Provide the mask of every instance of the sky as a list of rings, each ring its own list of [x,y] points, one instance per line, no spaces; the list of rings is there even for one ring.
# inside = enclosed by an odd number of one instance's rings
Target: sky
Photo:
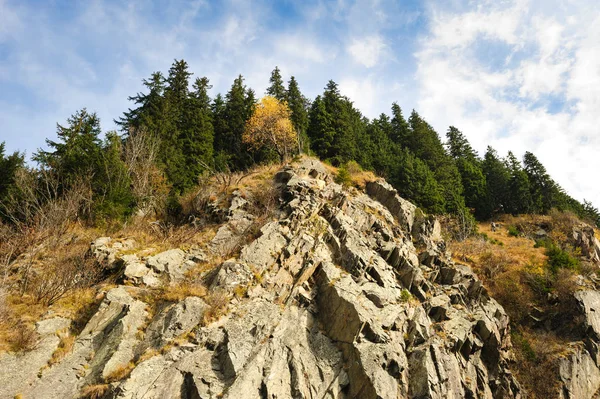
[[[534,153],[557,182],[578,200],[588,199],[600,207],[600,184],[596,183],[600,167],[600,38],[600,7],[595,0],[450,0],[394,1],[380,0],[350,1],[290,0],[268,1],[234,0],[223,1],[145,0],[120,1],[98,0],[0,0],[0,137],[9,152],[20,150],[29,156],[44,144],[44,138],[55,138],[56,123],[64,123],[71,114],[84,107],[99,114],[104,132],[115,128],[113,121],[131,105],[126,98],[144,89],[141,81],[155,71],[167,72],[174,59],[186,59],[195,77],[208,76],[213,86],[210,94],[225,93],[237,75],[242,74],[247,85],[263,96],[272,69],[278,65],[285,79],[295,75],[304,94],[312,98],[321,93],[331,78],[367,117],[376,117],[397,101],[407,116],[414,108],[443,136],[451,124],[461,130],[482,155],[489,144],[504,156],[510,149],[520,158],[526,150]]]

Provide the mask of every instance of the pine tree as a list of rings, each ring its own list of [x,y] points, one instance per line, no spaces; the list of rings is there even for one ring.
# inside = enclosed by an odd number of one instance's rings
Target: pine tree
[[[212,113],[210,99],[208,95],[208,90],[212,87],[209,83],[208,78],[205,77],[196,79],[193,86],[193,91],[187,101],[184,113],[184,119],[185,123],[181,135],[181,141],[186,167],[183,171],[185,176],[184,181],[184,187],[187,188],[194,186],[197,182],[197,178],[205,169],[205,165],[211,165],[213,158],[213,151],[214,131],[212,121]]]
[[[408,123],[403,116],[402,111],[398,104],[394,102],[392,105],[392,117],[391,124],[392,128],[390,132],[390,139],[395,143],[403,147],[406,146],[409,139],[409,133],[410,127]]]
[[[533,212],[546,213],[553,207],[562,205],[560,196],[560,192],[555,182],[550,177],[544,167],[534,154],[530,152],[526,152],[523,159],[524,169],[528,177],[531,189],[532,209]]]
[[[481,163],[475,151],[470,144],[465,136],[455,127],[451,126],[446,134],[448,151],[455,162],[461,177],[461,181],[464,188],[464,193],[465,203],[467,207],[475,209],[476,216],[484,219],[487,215],[487,195],[486,180],[483,172]]]
[[[279,68],[276,66],[274,70],[272,71],[269,82],[270,82],[270,86],[266,90],[266,94],[277,99],[278,101],[283,102],[287,100],[286,90],[285,89],[284,84]]]
[[[505,161],[505,162],[510,174],[510,178],[508,188],[507,212],[513,214],[529,213],[532,207],[531,188],[527,173],[522,168],[519,162],[512,152],[510,150]]]
[[[80,178],[94,174],[100,167],[102,143],[99,137],[101,132],[100,121],[95,113],[89,113],[84,107],[69,118],[66,126],[57,124],[57,134],[59,141],[46,140],[47,144],[53,151],[38,150],[32,158],[44,168],[49,169],[61,176],[63,184],[67,187]]]
[[[221,98],[218,96],[213,105],[216,126],[215,131],[215,151],[221,160],[227,158],[229,167],[237,170],[244,169],[251,165],[253,160],[242,141],[242,137],[245,127],[246,122],[252,114],[255,104],[255,98],[253,90],[248,90],[244,84],[244,78],[240,74],[235,80],[226,96],[224,105],[221,104]]]
[[[18,152],[14,152],[13,154],[6,156],[5,153],[5,144],[3,141],[0,145],[0,204],[4,203],[14,189],[15,181],[18,170],[25,167],[24,159],[24,155]],[[0,216],[3,214],[2,206],[0,205]]]
[[[307,131],[309,121],[308,117],[309,101],[300,91],[298,84],[294,76],[292,76],[288,83],[287,96],[286,98],[291,114],[290,118],[299,138],[302,151],[307,152],[309,148],[309,141]]]

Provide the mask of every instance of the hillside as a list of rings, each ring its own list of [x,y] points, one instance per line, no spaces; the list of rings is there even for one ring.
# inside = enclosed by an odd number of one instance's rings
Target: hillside
[[[448,397],[521,398],[521,388],[511,372],[513,366],[509,319],[469,267],[453,262],[446,252],[439,223],[397,195],[395,190],[381,180],[365,181],[366,191],[336,184],[333,177],[319,161],[304,157],[291,166],[263,171],[233,185],[222,187],[208,198],[195,197],[196,224],[201,216],[213,218],[183,238],[151,242],[138,234],[94,238],[88,254],[102,268],[104,278],[89,304],[78,310],[79,319],[65,317],[65,302],[59,301],[45,310],[36,324],[37,345],[24,354],[0,354],[0,397],[43,398],[161,398],[320,397],[343,398]],[[62,299],[72,302],[77,300],[68,294]]]
[[[511,334],[515,359],[513,370],[523,388],[531,397],[590,398],[596,396],[599,386],[599,372],[595,356],[598,339],[595,315],[599,298],[597,273],[600,257],[600,244],[597,239],[595,230],[572,215],[554,211],[547,216],[534,215],[504,216],[493,229],[490,223],[483,223],[478,226],[479,234],[461,242],[452,242],[450,248],[454,259],[468,264],[482,280],[492,296],[503,306],[511,320]]]

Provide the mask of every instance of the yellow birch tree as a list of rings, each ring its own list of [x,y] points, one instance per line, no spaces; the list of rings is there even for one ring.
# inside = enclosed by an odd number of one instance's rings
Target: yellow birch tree
[[[282,161],[285,161],[298,144],[298,136],[294,129],[290,118],[291,112],[286,103],[282,102],[271,96],[264,96],[256,107],[253,114],[247,122],[242,138],[242,141],[254,149],[259,149],[266,146],[273,148],[277,153]]]

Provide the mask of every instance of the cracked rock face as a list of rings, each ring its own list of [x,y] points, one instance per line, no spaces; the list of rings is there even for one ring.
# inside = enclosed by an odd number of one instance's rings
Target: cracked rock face
[[[437,221],[424,215],[383,181],[369,182],[366,193],[341,189],[317,160],[304,159],[299,165],[284,168],[273,179],[281,191],[281,217],[264,225],[258,238],[242,247],[238,257],[229,259],[205,275],[209,293],[206,299],[189,297],[179,303],[166,305],[149,320],[144,303],[128,293],[136,287],[112,289],[75,343],[73,352],[34,381],[8,390],[0,383],[0,398],[21,393],[26,397],[76,398],[83,386],[101,383],[116,365],[131,362],[132,372],[109,385],[104,398],[348,398],[521,398],[520,387],[510,372],[511,350],[507,316],[468,267],[455,264],[447,257]],[[133,284],[145,285],[143,278],[151,273],[175,275],[190,256],[183,251],[174,249],[143,261],[129,257],[125,273]],[[231,217],[209,247],[219,254],[229,239],[238,242],[244,228],[232,227],[252,218],[237,199]],[[217,291],[229,297],[225,316],[206,325],[202,322],[204,313],[210,310],[210,294]],[[168,343],[193,331],[193,338],[173,346]],[[152,357],[140,357],[148,348],[161,349]],[[246,288],[244,296],[239,296],[240,287]]]

